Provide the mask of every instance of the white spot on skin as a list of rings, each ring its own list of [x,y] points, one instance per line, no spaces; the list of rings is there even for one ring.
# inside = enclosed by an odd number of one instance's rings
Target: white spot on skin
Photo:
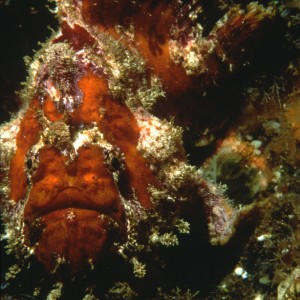
[[[257,241],[262,242],[266,240],[267,239],[269,239],[273,236],[270,234],[263,234],[257,237]]]
[[[248,276],[248,274],[246,270],[245,270],[241,267],[237,267],[237,269],[236,267],[234,271],[235,275],[236,275],[242,278],[242,279],[246,279]]]
[[[52,81],[53,80],[49,80],[45,81],[45,89],[53,100],[55,102],[59,102],[60,98],[60,94],[59,90],[55,87]]]
[[[75,152],[82,146],[86,145],[87,144],[97,144],[99,147],[104,148],[108,150],[112,150],[113,146],[106,141],[105,142],[103,134],[99,131],[99,130],[97,126],[93,127],[94,128],[79,131],[76,136],[73,145]]]
[[[71,210],[67,212],[67,214],[66,219],[72,221],[75,219],[75,214],[73,210]]]
[[[262,146],[262,142],[258,140],[253,140],[251,143],[251,144],[256,150],[254,151],[260,152],[258,149]]]
[[[79,131],[76,137],[76,139],[73,143],[73,146],[76,152],[77,152],[78,149],[83,145],[88,142],[89,138],[90,137],[86,134],[84,134],[80,132]]]

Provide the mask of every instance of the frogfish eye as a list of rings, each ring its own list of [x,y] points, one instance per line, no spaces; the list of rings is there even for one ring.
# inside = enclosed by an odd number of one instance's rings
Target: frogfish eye
[[[113,157],[111,160],[110,164],[113,169],[115,170],[119,170],[121,166],[120,162],[117,157]]]
[[[31,169],[33,165],[32,160],[30,157],[26,162],[26,166],[29,171]]]

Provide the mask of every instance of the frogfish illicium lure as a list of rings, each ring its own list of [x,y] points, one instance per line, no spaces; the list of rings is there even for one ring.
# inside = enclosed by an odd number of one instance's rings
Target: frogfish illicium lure
[[[246,8],[232,7],[205,36],[197,20],[200,5],[192,1],[143,1],[61,0],[56,3],[60,28],[35,55],[30,67],[30,75],[23,94],[24,104],[19,114],[0,128],[1,150],[0,178],[5,234],[9,249],[25,267],[27,260],[34,258],[47,273],[57,276],[64,270],[73,276],[101,268],[112,254],[128,264],[138,279],[147,275],[147,255],[156,249],[178,245],[178,235],[188,235],[195,225],[204,221],[211,245],[226,244],[235,231],[241,215],[229,203],[220,189],[202,177],[201,171],[188,163],[182,139],[183,129],[190,124],[190,115],[185,113],[184,107],[195,105],[197,95],[202,95],[208,87],[227,77],[235,70],[240,69],[248,58],[247,45],[256,39],[257,33],[266,31],[273,18],[273,11],[251,2]],[[205,233],[197,239],[206,239]]]

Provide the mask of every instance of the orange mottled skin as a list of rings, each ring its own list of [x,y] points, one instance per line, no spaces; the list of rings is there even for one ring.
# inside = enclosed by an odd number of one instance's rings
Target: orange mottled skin
[[[83,122],[87,124],[93,122],[97,123],[100,130],[108,141],[112,144],[116,145],[124,152],[127,170],[126,175],[129,184],[135,191],[141,204],[146,207],[149,207],[150,201],[147,189],[147,185],[157,183],[145,160],[142,156],[136,149],[139,137],[139,128],[136,120],[133,114],[127,106],[110,98],[106,84],[104,80],[92,74],[88,74],[79,80],[78,86],[84,93],[83,103],[72,115],[72,122]],[[142,178],[135,173],[137,169],[144,175]],[[99,114],[100,109],[104,112]]]
[[[54,103],[49,96],[48,96],[45,101],[42,109],[43,109],[45,115],[47,119],[53,122],[61,120],[63,116],[63,114],[58,111]]]
[[[36,114],[38,106],[38,102],[37,99],[34,99],[31,106],[23,117],[17,137],[16,142],[17,146],[17,150],[11,162],[10,174],[11,182],[11,192],[10,196],[12,200],[18,201],[25,196],[27,189],[27,184],[26,177],[24,169],[24,165],[25,157],[28,151],[32,145],[36,143],[39,137],[40,132],[41,128],[38,122]]]
[[[136,149],[139,136],[139,127],[133,114],[127,106],[113,99],[109,95],[106,81],[98,75],[88,71],[78,82],[78,87],[83,95],[82,104],[75,110],[70,113],[60,113],[49,95],[41,106],[36,99],[22,119],[17,139],[17,151],[11,162],[11,198],[18,201],[25,196],[27,189],[26,176],[24,170],[24,163],[27,152],[38,140],[41,131],[41,127],[37,119],[37,114],[40,109],[49,121],[55,122],[67,118],[70,125],[82,124],[88,126],[95,123],[108,142],[119,147],[125,156],[126,168],[122,177],[125,182],[124,193],[130,194],[134,191],[142,206],[147,207],[151,205],[150,197],[147,189],[149,184],[159,185],[144,158]],[[96,195],[97,198],[91,208],[99,206],[103,210],[117,210],[117,218],[122,219],[122,210],[117,188],[111,176],[104,165],[102,151],[95,146],[80,147],[75,161],[68,164],[67,159],[54,148],[49,146],[44,148],[39,155],[39,165],[32,179],[32,187],[24,212],[25,224],[30,228],[37,218],[48,211],[49,202],[55,206],[56,193],[62,192],[61,204],[57,203],[56,209],[63,205],[63,207],[73,207],[72,194],[76,188],[77,197],[85,201],[86,195]],[[36,255],[48,270],[54,270],[57,257],[62,256],[70,262],[72,271],[77,271],[83,268],[83,258],[87,257],[95,259],[101,251],[105,238],[105,234],[100,224],[92,223],[90,233],[82,233],[86,240],[84,253],[79,254],[71,251],[64,252],[69,246],[76,247],[78,240],[69,240],[73,235],[72,231],[82,229],[74,229],[81,226],[71,222],[75,227],[65,225],[66,210],[59,210],[41,218],[45,228],[36,250]],[[76,219],[85,224],[87,217],[87,212],[83,209],[75,210]],[[89,240],[95,240],[100,238],[98,247],[88,244]],[[64,240],[67,244],[63,247],[59,240]],[[49,251],[57,254],[53,256],[49,255]],[[95,190],[89,188],[95,185]],[[136,170],[142,173],[137,174]]]

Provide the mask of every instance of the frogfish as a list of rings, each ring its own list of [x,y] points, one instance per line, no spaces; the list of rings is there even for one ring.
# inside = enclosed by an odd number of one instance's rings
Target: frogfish
[[[19,113],[0,127],[0,169],[2,217],[5,226],[4,235],[9,250],[24,267],[31,258],[47,273],[59,277],[64,272],[73,276],[102,268],[111,256],[116,257],[131,269],[134,276],[140,280],[152,272],[148,264],[149,257],[158,262],[160,249],[177,247],[182,236],[186,238],[193,232],[199,234],[194,240],[207,240],[212,245],[224,245],[232,238],[248,208],[238,209],[232,205],[221,188],[203,176],[201,169],[189,163],[183,140],[184,128],[201,121],[191,116],[191,111],[200,105],[198,100],[209,87],[230,76],[236,70],[240,70],[251,56],[247,46],[260,40],[262,32],[268,32],[275,12],[256,3],[230,8],[206,34],[198,21],[201,10],[200,1],[157,1],[57,0],[57,15],[60,27],[35,55],[31,62],[28,80],[22,93],[23,105]]]

